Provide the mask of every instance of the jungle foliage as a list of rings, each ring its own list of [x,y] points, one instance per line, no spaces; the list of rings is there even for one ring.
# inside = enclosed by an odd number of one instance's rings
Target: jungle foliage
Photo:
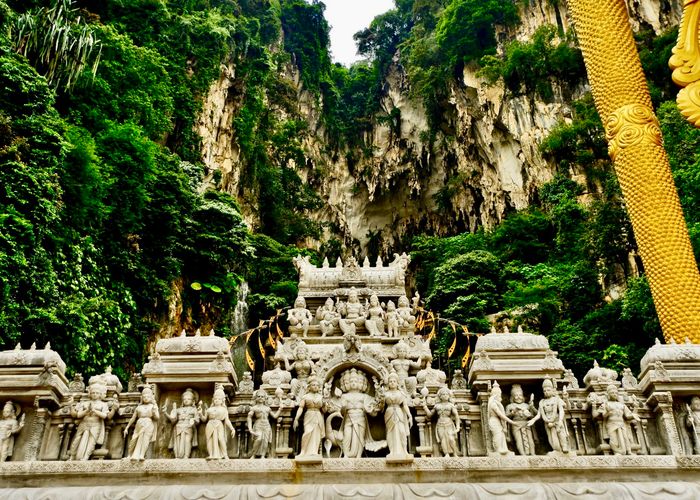
[[[315,166],[308,183],[301,180],[296,167],[306,166],[302,140],[314,132],[298,113],[296,88],[284,70],[295,67],[304,86],[322,105],[321,121],[331,154],[366,155],[365,135],[377,121],[400,127],[399,110],[381,110],[384,80],[394,63],[405,67],[413,97],[424,103],[433,133],[449,134],[449,87],[458,84],[465,64],[477,67],[493,82],[503,80],[509,92],[551,97],[556,86],[577,83],[583,75],[580,55],[570,35],[544,26],[530,42],[512,42],[497,56],[495,28],[508,29],[519,23],[517,0],[396,0],[396,6],[354,36],[365,60],[348,68],[331,62],[323,2],[295,0],[0,0],[0,348],[50,341],[73,369],[90,375],[110,363],[123,380],[142,360],[146,346],[168,322],[168,311],[174,308],[183,324],[227,332],[241,280],[250,282],[250,316],[263,319],[293,301],[297,277],[291,262],[306,238],[319,237],[322,227],[308,217],[321,203],[312,187],[323,166]],[[572,104],[572,122],[558,126],[542,144],[542,151],[560,166],[560,175],[539,190],[539,203],[525,211],[511,214],[496,229],[446,238],[418,236],[413,243],[418,285],[431,309],[480,331],[488,329],[487,315],[505,311],[514,322],[546,334],[566,363],[582,374],[594,357],[614,368],[633,366],[659,330],[645,277],[628,279],[635,245],[620,194],[608,160],[600,123],[590,98]],[[641,33],[639,41],[696,252],[700,247],[698,131],[685,124],[672,102],[674,89],[657,76],[674,37]],[[225,174],[208,172],[201,161],[201,142],[195,127],[204,96],[225,65],[235,68],[236,84],[232,91],[237,111],[232,124],[244,169],[236,193]],[[257,207],[253,232],[246,228],[236,196]],[[321,248],[333,261],[341,249],[336,239]],[[571,181],[571,172],[585,173],[587,186]],[[603,295],[613,287],[627,290],[619,296]],[[449,332],[437,339],[443,352]]]

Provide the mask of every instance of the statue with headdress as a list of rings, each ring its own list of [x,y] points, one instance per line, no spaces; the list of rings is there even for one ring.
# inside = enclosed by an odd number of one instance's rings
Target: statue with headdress
[[[191,452],[193,448],[198,446],[197,432],[197,426],[200,421],[197,402],[201,411],[201,401],[199,401],[197,392],[190,388],[183,392],[181,397],[182,405],[178,408],[177,403],[173,403],[173,408],[169,414],[165,404],[163,407],[163,413],[173,425],[172,435],[169,444],[169,448],[173,450],[175,458],[190,458]]]
[[[548,440],[554,452],[570,454],[569,438],[564,417],[564,402],[558,395],[553,383],[550,379],[545,379],[542,385],[544,396],[539,404],[538,411],[534,418],[529,421],[527,425],[532,426],[538,420],[543,420]]]
[[[105,438],[105,420],[110,417],[111,412],[109,405],[105,400],[107,390],[105,385],[98,379],[91,380],[87,390],[89,400],[79,402],[74,407],[71,403],[71,414],[79,423],[70,450],[70,460],[89,460],[98,445],[103,445]]]
[[[14,445],[15,435],[19,433],[24,425],[25,413],[18,419],[17,417],[21,410],[19,405],[8,400],[3,407],[2,416],[0,420],[0,462],[4,462],[12,456],[14,449]]]
[[[128,448],[129,458],[134,461],[144,461],[150,444],[156,440],[157,422],[160,416],[154,393],[150,386],[146,385],[142,391],[140,404],[136,408],[131,418],[124,429],[124,438],[128,435],[129,428],[132,424],[136,423]]]
[[[203,412],[200,406],[198,410],[199,417],[202,422],[207,422],[205,432],[208,454],[207,459],[228,459],[228,453],[226,433],[227,427],[230,431],[232,436],[235,436],[235,430],[229,418],[225,392],[218,383],[212,398],[212,405]]]

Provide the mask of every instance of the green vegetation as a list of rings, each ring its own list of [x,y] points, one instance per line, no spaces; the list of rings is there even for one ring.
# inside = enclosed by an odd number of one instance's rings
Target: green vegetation
[[[631,277],[630,257],[637,247],[608,155],[602,126],[589,95],[572,104],[573,121],[555,127],[541,145],[542,152],[557,162],[561,174],[539,189],[539,205],[511,215],[491,231],[445,238],[419,237],[414,240],[412,252],[418,267],[418,288],[427,291],[427,305],[442,315],[466,324],[474,331],[486,330],[485,315],[495,315],[547,336],[566,365],[582,376],[595,359],[612,368],[635,367],[648,347],[661,333],[647,281],[643,276]],[[675,92],[666,73],[658,72],[665,65],[676,35],[675,30],[655,38],[644,32],[638,38],[642,59],[663,131],[665,143],[696,253],[700,258],[700,201],[697,190],[700,172],[700,132],[682,119],[673,100]],[[560,49],[565,60],[574,61],[581,56],[565,42],[555,45],[553,28],[545,27],[528,43],[514,42],[508,45],[504,58],[485,57],[482,73],[494,79],[503,78],[512,91],[551,92],[550,77],[556,72],[547,64],[553,64],[552,54]],[[451,331],[445,330],[437,341],[438,352],[444,357]],[[580,185],[569,178],[573,171],[585,173],[587,185]],[[603,296],[603,291],[618,286],[624,289],[620,296]],[[517,75],[527,53],[529,74]],[[575,63],[568,74],[576,79],[579,63]],[[634,263],[643,272],[640,260]]]
[[[372,154],[364,138],[376,123],[386,123],[395,135],[402,125],[399,109],[382,111],[385,79],[393,64],[403,65],[413,97],[424,102],[432,131],[426,142],[451,135],[450,87],[459,85],[465,65],[476,67],[492,82],[503,78],[509,93],[552,97],[555,89],[575,86],[583,78],[581,56],[571,35],[543,26],[529,42],[510,42],[497,57],[496,26],[508,29],[518,23],[518,2],[507,0],[396,0],[396,6],[354,36],[366,60],[347,68],[331,62],[323,3],[295,0],[0,0],[0,348],[50,341],[72,369],[90,374],[112,364],[122,379],[143,360],[145,346],[173,319],[184,325],[227,332],[240,283],[248,280],[251,317],[264,318],[292,302],[297,290],[291,258],[298,253],[335,260],[342,248],[337,238],[323,243],[321,255],[300,248],[306,239],[320,236],[322,227],[308,216],[322,205],[313,185],[324,176],[324,165],[308,165],[303,140],[323,130],[331,157],[344,156],[352,170],[361,156]],[[555,128],[542,144],[542,152],[558,164],[560,173],[538,191],[538,204],[509,216],[495,229],[445,238],[418,236],[413,243],[418,285],[432,309],[477,331],[489,329],[488,315],[504,312],[515,323],[546,334],[566,363],[581,374],[596,357],[610,367],[633,366],[660,330],[644,276],[632,278],[635,243],[608,157],[601,126],[589,97],[572,104],[572,121]],[[681,118],[672,102],[674,89],[658,75],[676,34],[655,37],[643,32],[638,38],[696,252],[700,254],[699,133]],[[206,172],[196,127],[204,96],[221,75],[222,65],[235,68],[235,81],[228,96],[236,111],[231,124],[244,168],[238,184],[224,172]],[[297,89],[284,69],[295,64],[302,82],[323,108],[316,131],[298,113]],[[442,208],[450,209],[451,191],[464,180],[455,176],[436,196]],[[237,198],[252,208],[253,232],[245,226]],[[380,234],[369,231],[371,255],[379,253]],[[436,339],[441,353],[446,351],[450,331]],[[572,173],[585,174],[586,186],[570,180]],[[168,318],[169,310],[181,307],[178,318]],[[304,168],[310,179],[304,183],[297,172]],[[621,296],[603,290],[626,289]]]

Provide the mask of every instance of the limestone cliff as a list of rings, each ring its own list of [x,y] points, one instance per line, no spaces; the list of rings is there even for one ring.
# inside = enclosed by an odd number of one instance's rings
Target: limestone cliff
[[[296,67],[288,65],[282,76],[296,87],[298,112],[309,124],[309,133],[302,139],[307,162],[298,168],[299,176],[312,185],[324,202],[324,206],[313,214],[314,220],[330,223],[335,233],[326,230],[325,238],[337,237],[346,245],[366,247],[370,239],[385,251],[396,248],[403,237],[420,232],[442,235],[496,225],[510,211],[523,209],[533,201],[537,187],[553,177],[557,167],[540,154],[539,144],[555,125],[572,119],[568,103],[587,92],[587,82],[564,86],[554,82],[554,97],[546,102],[532,94],[515,96],[502,85],[487,87],[473,66],[465,67],[460,81],[453,81],[443,113],[444,120],[432,146],[427,142],[428,120],[422,104],[409,96],[409,82],[397,55],[386,77],[381,105],[382,114],[398,117],[399,123],[392,125],[376,119],[365,141],[368,146],[365,152],[341,151],[329,152],[320,118],[322,103],[302,87]],[[242,198],[240,152],[230,124],[240,102],[234,66],[222,67],[221,79],[213,84],[205,101],[198,129],[203,141],[203,159],[209,170],[207,180],[211,182],[217,170],[222,173],[221,188]],[[569,31],[570,21],[563,1],[532,0],[520,9],[522,22],[516,29],[498,33],[500,46],[512,39],[527,40],[539,26],[550,24]],[[658,33],[680,22],[681,0],[628,0],[634,29],[652,29]],[[255,223],[255,207],[243,204],[248,222]]]

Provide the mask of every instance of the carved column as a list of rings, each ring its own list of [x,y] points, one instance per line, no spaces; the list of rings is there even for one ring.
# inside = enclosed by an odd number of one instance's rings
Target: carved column
[[[30,437],[27,445],[25,459],[27,461],[35,461],[39,460],[39,451],[40,451],[47,420],[50,414],[48,409],[40,407],[38,402],[35,402],[35,413],[32,425]]]
[[[293,451],[289,446],[289,437],[292,420],[292,418],[280,416],[277,420],[276,447],[274,454],[277,458],[288,458]]]
[[[573,19],[585,62],[596,106],[605,127],[609,149],[626,203],[665,338],[682,342],[685,336],[700,344],[700,278],[666,154],[663,148],[660,128],[652,108],[651,101],[632,33],[624,0],[568,0],[569,9]]]
[[[676,424],[673,411],[673,400],[671,392],[654,392],[648,400],[648,404],[656,409],[656,411],[661,411],[661,429],[659,429],[666,444],[668,454],[678,456],[683,454],[683,450],[681,441]]]

